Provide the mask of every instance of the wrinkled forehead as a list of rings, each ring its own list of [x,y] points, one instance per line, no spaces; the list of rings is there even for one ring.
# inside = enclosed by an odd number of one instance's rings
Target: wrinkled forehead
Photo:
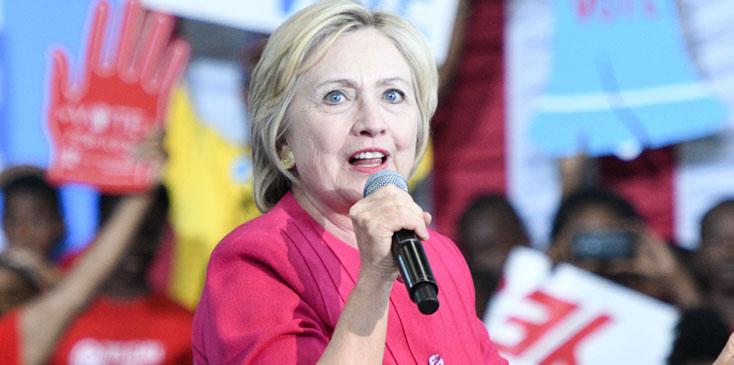
[[[366,81],[382,79],[401,79],[411,85],[414,78],[410,65],[391,39],[372,26],[349,31],[341,34],[331,42],[320,46],[316,46],[319,50],[309,55],[299,75],[300,83],[313,86],[329,80],[341,80]]]

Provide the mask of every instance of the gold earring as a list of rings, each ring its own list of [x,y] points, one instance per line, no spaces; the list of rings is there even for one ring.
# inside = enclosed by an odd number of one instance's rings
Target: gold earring
[[[295,159],[292,150],[286,148],[281,151],[280,156],[280,161],[281,165],[285,170],[289,170],[293,168],[295,165]]]

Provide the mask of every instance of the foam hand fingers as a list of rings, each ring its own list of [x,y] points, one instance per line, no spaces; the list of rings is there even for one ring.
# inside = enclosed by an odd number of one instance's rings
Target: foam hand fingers
[[[144,11],[138,1],[134,0],[130,0],[125,3],[124,18],[118,45],[116,65],[118,74],[122,75],[126,80],[130,81],[134,78],[133,59],[135,55],[135,46],[144,17]]]
[[[184,70],[190,55],[190,48],[187,42],[182,40],[175,40],[170,45],[164,62],[162,68],[155,79],[154,87],[158,89],[161,95],[168,95],[175,82]]]
[[[109,13],[109,5],[106,0],[98,2],[94,8],[94,13],[87,45],[87,50],[84,68],[88,73],[95,72],[100,73],[103,69],[104,59],[103,54],[106,30]]]
[[[62,50],[55,50],[52,55],[52,65],[50,77],[49,100],[48,116],[47,121],[50,133],[57,138],[61,133],[59,125],[59,118],[54,114],[58,113],[60,105],[66,102],[70,93],[69,77],[68,76],[69,71],[68,58]]]
[[[159,64],[164,50],[170,39],[173,28],[174,20],[170,15],[160,13],[156,13],[148,18],[141,42],[143,46],[141,58],[142,64],[141,74],[145,86],[150,88],[150,92],[155,92],[155,88],[151,88],[153,80],[160,69]]]
[[[58,49],[53,51],[52,58],[52,66],[50,78],[50,87],[51,105],[58,105],[58,103],[66,99],[70,91],[69,76],[69,67],[68,58],[64,51]]]

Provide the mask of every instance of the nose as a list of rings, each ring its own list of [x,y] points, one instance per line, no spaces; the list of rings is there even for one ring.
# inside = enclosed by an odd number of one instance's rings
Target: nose
[[[372,137],[377,136],[386,132],[387,127],[380,108],[379,101],[364,97],[360,99],[354,125],[354,131],[357,135]]]

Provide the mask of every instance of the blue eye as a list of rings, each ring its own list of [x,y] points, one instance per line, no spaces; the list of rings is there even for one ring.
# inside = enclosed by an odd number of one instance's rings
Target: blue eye
[[[334,90],[326,94],[324,98],[325,102],[328,104],[339,104],[345,101],[346,97],[344,93],[338,90]]]
[[[392,103],[397,103],[402,102],[405,96],[405,94],[401,91],[397,89],[388,89],[383,95],[384,99],[389,102]]]

